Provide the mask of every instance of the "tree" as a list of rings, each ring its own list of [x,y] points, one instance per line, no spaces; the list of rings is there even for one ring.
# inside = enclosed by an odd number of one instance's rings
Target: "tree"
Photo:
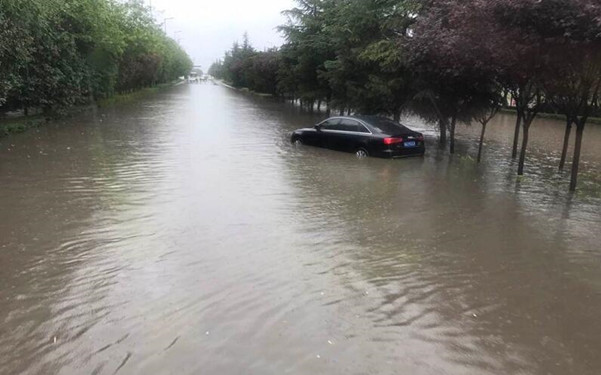
[[[570,1],[554,0],[539,1],[531,0],[498,1],[496,6],[496,10],[502,22],[514,29],[513,41],[520,39],[527,41],[521,44],[518,54],[504,54],[522,57],[515,66],[528,73],[532,86],[536,86],[536,96],[530,101],[523,99],[520,104],[534,113],[541,97],[540,90],[546,88],[546,94],[565,115],[567,124],[564,139],[564,155],[569,138],[571,123],[575,123],[577,128],[570,186],[571,192],[576,189],[578,176],[581,148],[584,129],[588,119],[597,106],[601,82],[601,8],[597,2],[592,0],[574,0]],[[522,156],[519,170],[523,170]],[[525,49],[523,44],[531,44]]]
[[[542,85],[545,62],[541,58],[546,45],[544,36],[534,30],[520,27],[521,18],[514,15],[523,15],[520,4],[531,0],[471,0],[467,1],[449,0],[432,0],[427,3],[426,9],[420,16],[410,43],[413,47],[413,56],[427,95],[421,95],[431,101],[441,127],[441,140],[444,141],[445,127],[450,127],[452,153],[454,148],[454,125],[458,115],[468,119],[471,112],[478,112],[480,104],[490,102],[481,98],[490,98],[500,93],[488,90],[497,86],[490,82],[500,82],[505,89],[510,91],[515,102],[518,115],[517,127],[521,123],[523,134],[518,173],[523,175],[530,128],[532,122],[540,110],[544,99]]]
[[[418,2],[407,0],[350,0],[338,4],[332,14],[328,30],[336,52],[336,59],[327,64],[327,73],[331,86],[338,87],[339,96],[343,97],[346,105],[364,114],[381,114],[391,116],[398,120],[402,111],[414,94],[414,76],[409,67],[407,53],[403,42],[415,20],[414,14],[418,8]]]
[[[242,45],[236,43],[222,60],[213,65],[210,71],[237,86],[277,93],[292,100],[300,99],[302,106],[311,110],[324,100],[341,114],[353,111],[393,116],[396,120],[406,107],[429,121],[439,122],[441,144],[445,146],[448,132],[450,137],[450,152],[454,153],[457,122],[479,121],[482,126],[478,156],[480,162],[487,125],[510,94],[517,113],[512,157],[517,157],[521,129],[523,134],[519,154],[518,175],[524,174],[531,126],[539,112],[553,103],[555,108],[566,115],[566,134],[564,138],[564,161],[572,123],[577,127],[575,154],[572,166],[572,189],[576,184],[584,126],[591,114],[599,110],[599,89],[601,77],[601,8],[596,0],[425,0],[297,0],[297,7],[287,11],[288,23],[280,28],[287,41],[279,50],[256,52],[246,38]]]
[[[297,7],[283,12],[288,19],[287,24],[279,27],[287,42],[282,49],[283,54],[282,67],[280,74],[280,89],[286,95],[305,103],[308,108],[312,109],[315,101],[325,100],[330,108],[333,91],[328,79],[326,63],[335,59],[334,47],[328,31],[328,25],[332,19],[331,15],[335,10],[337,4],[332,0],[297,0]]]
[[[224,59],[216,61],[209,69],[209,73],[215,77],[226,81],[235,87],[240,88],[247,88],[250,90],[261,93],[270,94],[274,96],[278,96],[278,76],[282,60],[282,56],[280,50],[276,48],[261,52],[256,51],[251,45],[247,35],[245,34],[242,46],[237,42],[234,43],[231,50],[226,53]]]
[[[208,74],[214,77],[219,79],[223,79],[225,73],[224,72],[224,67],[223,60],[219,60],[215,61],[210,67],[208,71]]]
[[[7,106],[11,109],[19,105],[17,104],[20,88],[28,77],[27,73],[30,62],[30,56],[33,40],[30,30],[30,18],[34,10],[31,3],[21,4],[15,0],[0,0],[0,108]]]
[[[482,106],[482,111],[474,116],[477,121],[482,125],[481,132],[479,141],[479,145],[477,158],[477,162],[480,163],[482,158],[482,152],[486,129],[489,122],[497,115],[498,111],[502,108],[504,101],[504,96],[500,94],[501,92],[498,86],[491,89],[491,93],[500,93],[497,95],[492,95],[486,99],[490,101]]]
[[[441,145],[445,145],[447,129],[450,133],[450,152],[455,153],[455,131],[457,121],[469,122],[477,114],[487,109],[490,104],[498,95],[498,87],[494,84],[497,74],[485,50],[481,36],[490,31],[485,9],[476,7],[474,1],[442,0],[432,0],[426,4],[419,15],[408,42],[413,70],[418,74],[419,91],[413,102],[413,110],[427,119],[436,119],[439,124]]]
[[[192,66],[192,62],[184,51],[158,27],[149,9],[142,0],[129,0],[121,2],[110,0],[0,0],[0,110],[24,109],[26,115],[30,107],[40,108],[47,114],[61,113],[70,106],[87,103],[94,99],[111,96],[117,91],[129,91],[158,83],[167,82],[187,73]]]
[[[489,52],[493,54],[500,71],[501,80],[512,95],[518,116],[514,138],[514,150],[512,156],[515,156],[518,134],[517,130],[521,120],[522,132],[522,143],[519,155],[518,175],[523,175],[531,124],[541,109],[545,97],[543,90],[545,66],[545,62],[542,58],[546,47],[544,36],[536,31],[528,27],[524,20],[525,11],[522,7],[528,0],[494,0],[491,5],[483,7],[490,10],[490,18],[494,20],[493,25],[499,36],[490,45]]]
[[[270,94],[274,96],[278,95],[277,79],[281,61],[281,56],[278,49],[272,49],[270,50],[258,53],[250,59],[250,69],[248,73],[248,78],[249,88],[256,92]]]

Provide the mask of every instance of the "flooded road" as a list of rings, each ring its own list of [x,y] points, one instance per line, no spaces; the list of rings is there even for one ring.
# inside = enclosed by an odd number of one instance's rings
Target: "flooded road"
[[[315,123],[319,117],[299,113],[295,108],[210,85],[180,86],[144,100],[79,116],[63,124],[0,140],[0,374],[570,374],[601,374],[601,176],[601,126],[587,128],[581,192],[574,196],[567,195],[568,176],[555,173],[563,131],[562,122],[542,121],[533,126],[528,175],[517,182],[509,151],[513,117],[503,114],[491,126],[482,166],[474,162],[479,127],[461,128],[458,154],[452,158],[435,148],[435,132],[415,119],[406,119],[407,124],[428,134],[429,150],[424,158],[399,160],[357,159],[353,155],[290,145],[287,137],[292,130]]]

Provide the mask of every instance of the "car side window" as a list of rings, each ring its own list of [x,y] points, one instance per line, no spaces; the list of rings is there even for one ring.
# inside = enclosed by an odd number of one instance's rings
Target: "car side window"
[[[345,131],[356,132],[358,128],[358,124],[356,121],[347,119],[343,119],[340,123],[341,130]]]
[[[321,129],[324,130],[342,130],[340,124],[341,119],[331,119],[333,120],[328,120],[320,124]]]
[[[360,124],[359,125],[359,130],[357,130],[361,133],[370,133],[370,132],[364,125]]]
[[[357,121],[348,119],[343,119],[340,124],[342,128],[341,130],[353,132],[366,133],[368,133],[368,131],[362,124]]]

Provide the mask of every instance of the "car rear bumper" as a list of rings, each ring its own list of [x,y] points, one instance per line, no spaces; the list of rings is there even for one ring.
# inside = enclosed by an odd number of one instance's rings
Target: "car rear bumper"
[[[425,147],[417,147],[415,148],[406,148],[398,150],[383,150],[381,156],[385,158],[399,158],[412,157],[423,156],[425,152]]]

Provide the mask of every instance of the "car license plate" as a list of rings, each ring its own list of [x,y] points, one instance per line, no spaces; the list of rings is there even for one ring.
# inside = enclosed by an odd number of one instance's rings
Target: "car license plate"
[[[414,141],[410,141],[408,142],[404,142],[404,147],[416,147],[416,142]]]

